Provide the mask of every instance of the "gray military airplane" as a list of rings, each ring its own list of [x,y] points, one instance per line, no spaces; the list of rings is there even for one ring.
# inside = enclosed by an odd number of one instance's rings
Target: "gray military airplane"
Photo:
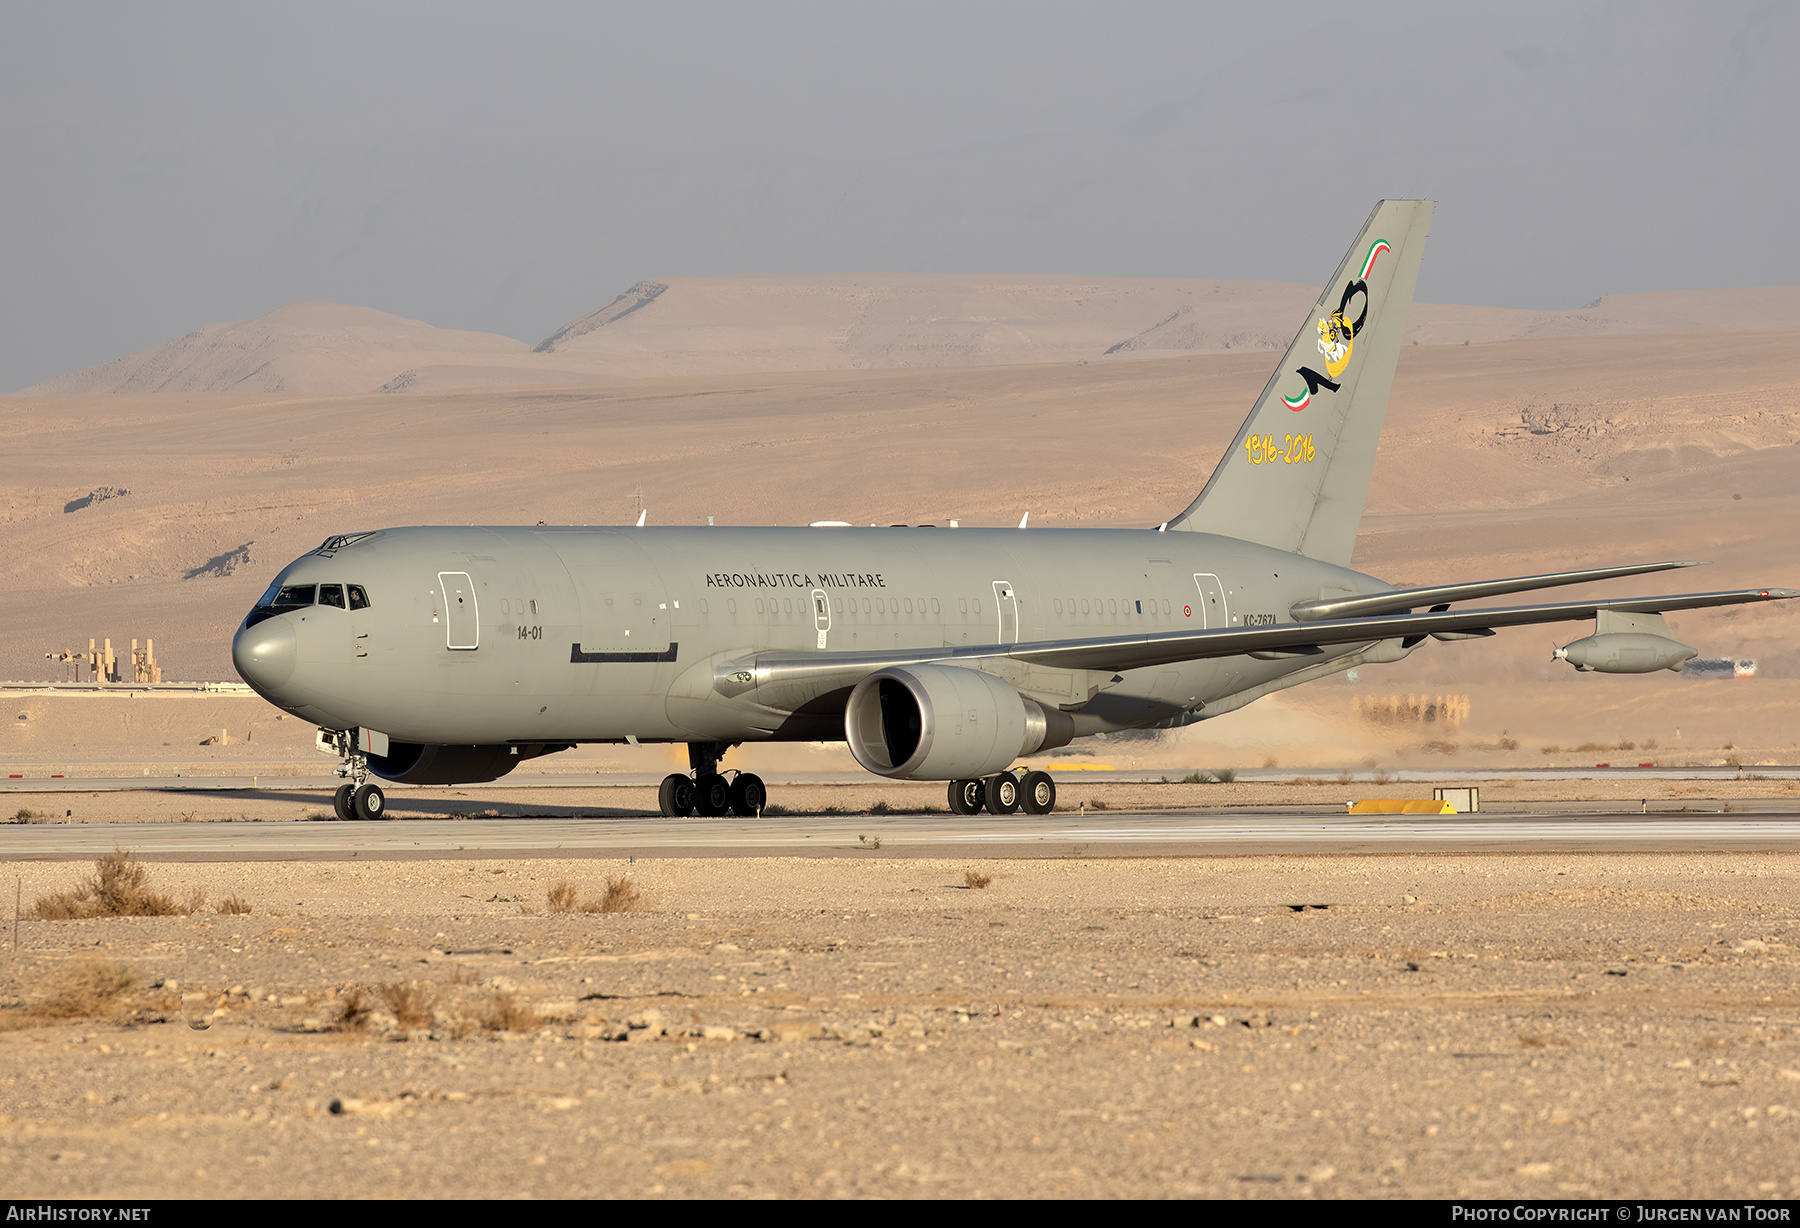
[[[1556,652],[1579,669],[1628,674],[1677,668],[1696,651],[1671,640],[1663,612],[1797,597],[1796,589],[1770,589],[1450,610],[1462,602],[1692,565],[1668,562],[1401,589],[1348,568],[1429,225],[1431,201],[1384,201],[1376,207],[1203,490],[1187,509],[1155,529],[580,527],[409,527],[336,535],[282,570],[237,630],[232,655],[241,677],[272,703],[319,726],[319,747],[339,755],[338,815],[374,819],[384,811],[378,779],[417,785],[496,780],[527,759],[590,742],[686,742],[692,771],[664,779],[659,798],[664,815],[759,814],[767,793],[756,775],[719,770],[728,749],[750,741],[846,741],[861,766],[886,778],[946,781],[953,812],[1049,813],[1056,789],[1048,773],[1011,771],[1018,759],[1100,732],[1182,726],[1235,710],[1269,693],[1355,667],[1402,660],[1423,643],[1487,637],[1503,626],[1595,619],[1595,633]]]

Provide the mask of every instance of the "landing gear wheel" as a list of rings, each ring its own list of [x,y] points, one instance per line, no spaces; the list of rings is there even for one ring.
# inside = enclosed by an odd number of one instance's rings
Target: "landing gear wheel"
[[[725,814],[730,808],[730,788],[724,777],[716,773],[702,773],[694,783],[696,799],[695,804],[696,812],[703,817],[716,817]]]
[[[989,813],[996,816],[1012,815],[1019,809],[1019,781],[1009,772],[1003,772],[987,779],[986,786],[986,808]]]
[[[1056,787],[1053,779],[1046,771],[1031,771],[1024,776],[1020,785],[1022,807],[1027,814],[1042,815],[1051,813],[1055,808]]]
[[[351,799],[353,809],[357,818],[364,821],[373,821],[385,818],[385,795],[379,787],[372,784],[365,784],[354,789]]]
[[[693,813],[695,805],[695,790],[693,780],[684,774],[674,773],[664,778],[659,788],[659,809],[665,817],[685,817]]]
[[[338,821],[355,821],[356,815],[353,807],[352,796],[355,786],[347,783],[338,787],[334,795],[333,806],[334,813]]]
[[[732,813],[740,817],[757,817],[765,807],[767,798],[764,782],[757,775],[739,772],[729,789],[729,803]]]
[[[985,796],[985,785],[980,779],[951,780],[948,791],[948,805],[952,813],[962,815],[972,815],[982,812]]]

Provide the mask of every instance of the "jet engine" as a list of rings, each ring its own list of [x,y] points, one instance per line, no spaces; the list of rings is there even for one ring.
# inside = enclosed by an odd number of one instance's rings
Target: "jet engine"
[[[1685,661],[1698,655],[1697,650],[1662,636],[1642,633],[1615,633],[1593,635],[1554,650],[1554,659],[1565,660],[1583,672],[1593,671],[1620,674],[1641,674],[1663,669],[1679,671]]]
[[[1073,722],[1067,714],[1022,696],[1002,679],[974,670],[940,664],[887,668],[867,676],[853,689],[845,711],[846,737],[855,759],[867,770],[883,777],[928,780],[974,779],[1004,771],[1019,756],[1067,744],[1073,738]]]
[[[507,774],[522,761],[544,754],[569,749],[569,744],[482,745],[468,746],[424,745],[390,742],[388,755],[367,755],[370,772],[386,781],[418,785],[464,784],[491,781]]]

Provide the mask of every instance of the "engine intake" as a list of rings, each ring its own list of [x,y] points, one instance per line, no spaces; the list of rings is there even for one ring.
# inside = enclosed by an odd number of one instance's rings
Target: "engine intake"
[[[846,707],[846,737],[854,757],[868,771],[889,778],[931,780],[969,779],[1001,772],[1020,756],[1067,744],[1073,738],[1073,722],[1066,713],[1039,705],[993,675],[955,666],[922,665],[884,669],[867,676],[854,688]]]

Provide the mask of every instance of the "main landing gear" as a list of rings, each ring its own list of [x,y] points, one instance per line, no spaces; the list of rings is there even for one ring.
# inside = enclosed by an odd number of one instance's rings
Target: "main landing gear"
[[[659,790],[659,808],[665,817],[683,817],[695,813],[705,817],[717,817],[728,813],[743,817],[758,817],[767,803],[766,787],[759,776],[739,771],[733,773],[729,780],[718,771],[718,761],[733,744],[720,742],[688,743],[691,773],[672,773],[662,781]]]
[[[972,815],[984,810],[996,816],[1009,815],[1023,809],[1027,814],[1042,815],[1051,813],[1055,807],[1056,785],[1048,773],[1034,770],[1019,777],[1008,771],[990,777],[951,781],[948,790],[948,805],[953,814]]]
[[[379,786],[371,782],[366,756],[357,749],[354,731],[334,731],[329,734],[330,746],[344,760],[332,771],[335,776],[348,778],[348,782],[339,786],[334,795],[333,806],[335,817],[341,821],[373,821],[385,818],[385,795]],[[328,735],[322,729],[320,739],[322,744]]]

